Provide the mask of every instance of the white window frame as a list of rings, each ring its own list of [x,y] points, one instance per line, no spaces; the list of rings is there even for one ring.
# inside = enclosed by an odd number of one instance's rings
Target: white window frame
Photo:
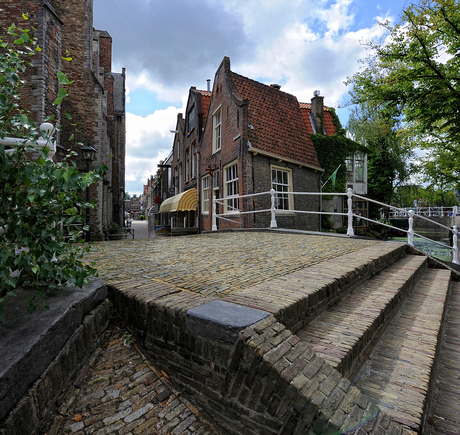
[[[224,197],[236,196],[234,199],[229,199],[225,200],[225,213],[239,213],[239,198],[237,197],[239,194],[239,185],[238,162],[234,161],[224,167]]]
[[[211,176],[207,175],[203,177],[202,178],[202,185],[202,214],[209,214],[210,200],[210,191],[211,193],[210,184],[210,177]]]
[[[278,192],[293,192],[292,177],[292,170],[286,167],[271,165],[271,186],[277,193],[275,196],[275,208],[282,212],[288,212],[294,209],[294,202],[293,195],[286,193],[282,193],[278,196]],[[277,178],[275,182],[274,178],[274,171],[287,174],[287,184],[286,180]],[[287,202],[287,208],[286,205],[286,200]],[[282,206],[280,209],[280,205]]]
[[[212,148],[212,154],[216,153],[221,150],[222,132],[222,106],[220,105],[213,113],[212,117],[213,121],[213,127]]]

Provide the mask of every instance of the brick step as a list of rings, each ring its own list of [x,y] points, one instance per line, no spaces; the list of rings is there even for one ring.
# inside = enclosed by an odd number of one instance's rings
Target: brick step
[[[407,298],[379,341],[353,383],[361,392],[365,394],[383,411],[390,415],[392,419],[419,431],[421,427],[437,352],[445,305],[452,273],[448,270],[436,269],[428,269]]]
[[[460,282],[452,281],[448,299],[443,332],[440,345],[440,350],[438,354],[437,368],[434,377],[433,388],[427,411],[423,430],[423,434],[428,435],[432,435],[441,433],[448,434],[460,434],[460,377]]]
[[[357,372],[372,350],[372,344],[376,341],[391,317],[413,285],[421,275],[428,268],[428,258],[424,256],[406,255],[356,288],[334,305],[317,317],[301,330],[297,332],[298,337],[309,345],[316,354],[324,359],[346,377],[350,377]]]

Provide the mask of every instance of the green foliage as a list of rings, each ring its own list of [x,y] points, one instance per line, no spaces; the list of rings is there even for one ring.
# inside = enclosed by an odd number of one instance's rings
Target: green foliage
[[[413,156],[410,143],[400,133],[399,120],[392,116],[390,112],[385,110],[385,105],[374,105],[370,103],[360,105],[352,110],[348,125],[348,130],[355,140],[364,146],[368,157],[368,194],[371,198],[391,205],[395,188],[408,180],[413,170],[411,163]],[[379,207],[371,203],[370,218],[379,218]]]
[[[66,285],[81,287],[88,282],[88,277],[96,272],[92,266],[82,261],[83,254],[89,248],[80,244],[84,220],[83,210],[94,205],[82,201],[82,194],[88,186],[97,181],[104,171],[103,167],[85,174],[80,174],[75,164],[67,159],[57,165],[46,159],[49,149],[45,147],[39,151],[34,150],[33,144],[37,144],[37,130],[34,123],[20,107],[18,93],[21,83],[21,75],[27,68],[26,56],[35,53],[35,43],[28,35],[27,29],[19,31],[11,25],[5,38],[0,40],[0,138],[11,137],[18,138],[18,146],[7,149],[0,144],[0,246],[0,321],[4,322],[4,302],[7,297],[14,296],[25,285],[33,286],[37,293],[27,300],[29,313],[34,312],[36,299],[45,308],[42,299],[51,289]],[[67,81],[61,75],[60,80]],[[13,43],[7,41],[14,39]]]
[[[333,174],[336,169],[340,166],[339,170],[337,171],[335,188],[333,190],[331,180],[324,187],[324,192],[340,192],[342,193],[346,191],[346,170],[345,159],[357,151],[363,149],[359,144],[349,139],[342,135],[327,136],[322,134],[311,134],[312,140],[321,166],[324,170],[322,177],[323,184]]]
[[[375,105],[382,104],[386,110],[401,121],[407,137],[411,138],[413,146],[419,146],[428,150],[437,162],[435,166],[447,176],[453,176],[460,182],[460,157],[459,153],[460,131],[460,82],[458,74],[460,67],[460,57],[458,47],[460,35],[460,9],[458,0],[419,0],[403,9],[400,22],[394,25],[388,22],[382,24],[388,31],[388,36],[384,42],[366,44],[373,54],[363,61],[364,68],[346,81],[352,86],[350,93],[352,103],[370,102]]]

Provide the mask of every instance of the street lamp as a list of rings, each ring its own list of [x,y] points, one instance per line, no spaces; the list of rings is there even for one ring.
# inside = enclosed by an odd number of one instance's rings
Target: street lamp
[[[82,158],[86,163],[86,172],[89,173],[90,164],[95,158],[97,151],[91,144],[89,141],[88,144],[81,148],[82,154]],[[90,242],[90,209],[88,206],[86,209],[86,225],[88,229],[86,232],[86,236],[85,238],[86,242]],[[89,203],[89,185],[86,188],[86,202]]]

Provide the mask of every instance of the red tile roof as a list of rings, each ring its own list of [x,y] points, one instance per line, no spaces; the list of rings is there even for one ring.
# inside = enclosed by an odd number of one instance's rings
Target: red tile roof
[[[324,106],[324,114],[323,121],[326,133],[326,135],[336,135],[336,129],[334,124],[332,115],[328,107]],[[299,103],[300,107],[308,129],[309,133],[314,133],[310,118],[311,110],[311,103]]]
[[[265,85],[235,73],[231,71],[230,76],[240,97],[249,101],[248,112],[248,125],[249,123],[248,138],[252,147],[283,157],[295,160],[311,166],[321,168],[316,155],[312,141],[298,101],[296,97],[273,87]]]
[[[201,95],[201,101],[203,117],[202,124],[204,126],[206,122],[206,119],[208,110],[210,103],[212,93],[211,91],[197,90]]]

